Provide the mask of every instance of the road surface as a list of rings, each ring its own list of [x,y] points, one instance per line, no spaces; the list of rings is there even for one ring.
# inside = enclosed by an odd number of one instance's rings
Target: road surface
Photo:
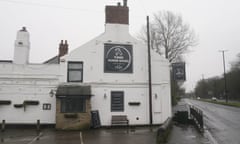
[[[226,106],[215,104],[199,101],[187,99],[185,99],[186,102],[192,104],[202,110],[204,115],[204,123],[207,129],[211,134],[218,144],[240,144],[240,108]]]

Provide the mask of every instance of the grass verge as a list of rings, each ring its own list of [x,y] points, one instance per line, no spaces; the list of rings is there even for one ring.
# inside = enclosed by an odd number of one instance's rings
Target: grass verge
[[[228,103],[220,101],[216,101],[204,99],[199,100],[201,101],[208,102],[216,104],[227,105],[225,106],[239,107],[240,109],[240,102],[228,102]]]

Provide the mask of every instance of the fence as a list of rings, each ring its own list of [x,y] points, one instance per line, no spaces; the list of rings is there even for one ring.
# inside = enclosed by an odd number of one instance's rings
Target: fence
[[[203,120],[203,112],[199,109],[191,105],[190,106],[190,115],[192,119],[193,119],[195,124],[202,133],[204,129]]]

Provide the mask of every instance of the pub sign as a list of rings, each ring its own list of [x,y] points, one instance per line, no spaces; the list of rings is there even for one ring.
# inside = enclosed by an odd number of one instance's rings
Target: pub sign
[[[116,44],[104,44],[104,72],[107,73],[132,73],[133,71],[133,60],[132,49],[132,45]]]
[[[185,81],[186,79],[185,67],[185,63],[181,62],[182,63],[173,63],[172,65],[173,75],[173,79],[179,81],[177,80],[181,81]]]

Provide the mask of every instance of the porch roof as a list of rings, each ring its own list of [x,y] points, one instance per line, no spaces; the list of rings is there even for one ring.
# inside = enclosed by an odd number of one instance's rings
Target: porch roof
[[[56,93],[56,97],[58,98],[70,96],[91,96],[91,86],[87,86],[73,85],[62,85],[58,86]]]

